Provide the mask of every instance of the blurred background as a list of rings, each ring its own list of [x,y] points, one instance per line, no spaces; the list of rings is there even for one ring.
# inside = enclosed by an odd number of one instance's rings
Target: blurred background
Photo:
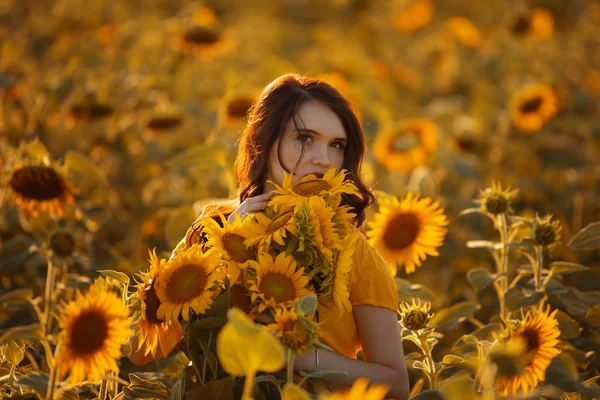
[[[468,240],[497,239],[490,221],[480,216],[458,216],[493,179],[521,190],[513,204],[516,213],[531,217],[551,213],[562,225],[562,242],[567,243],[577,231],[600,217],[600,2],[591,0],[516,0],[487,2],[472,0],[253,0],[207,1],[157,0],[1,0],[0,7],[0,156],[2,160],[2,203],[0,281],[3,291],[26,286],[44,290],[46,258],[30,249],[44,242],[54,244],[82,276],[94,277],[98,269],[113,269],[129,273],[147,268],[147,251],[153,247],[167,256],[194,219],[202,200],[236,196],[232,165],[246,110],[263,87],[279,75],[294,72],[328,80],[353,102],[359,112],[369,145],[363,173],[374,189],[401,197],[411,190],[440,201],[451,223],[440,257],[430,258],[411,276],[400,270],[398,277],[438,308],[476,296],[466,283],[465,272],[474,267],[491,267],[493,262],[486,250],[466,248]],[[73,186],[76,208],[45,232],[63,234],[41,238],[9,196],[8,181],[24,155],[44,157],[57,168],[65,167],[65,179]],[[598,251],[578,253],[558,244],[552,258],[582,263],[593,268],[564,278],[582,290],[600,290]],[[26,147],[36,137],[42,145]],[[494,299],[493,290],[478,295]]]

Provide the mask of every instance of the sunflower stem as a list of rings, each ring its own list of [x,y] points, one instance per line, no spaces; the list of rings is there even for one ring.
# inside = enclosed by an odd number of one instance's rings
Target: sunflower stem
[[[543,251],[543,246],[539,245],[536,248],[536,265],[533,266],[534,278],[535,284],[535,288],[536,292],[543,290],[541,280],[544,260]]]
[[[503,320],[507,318],[507,314],[505,304],[505,297],[504,295],[507,289],[508,283],[508,241],[508,230],[506,216],[503,212],[497,218],[497,224],[500,235],[501,244],[502,244],[501,250],[500,265],[498,265],[498,273],[503,275],[498,280],[498,286],[497,290],[500,304],[500,315]]]
[[[251,370],[246,376],[241,400],[252,400],[252,395],[251,397],[253,385],[254,383],[255,371]]]
[[[99,400],[106,400],[106,398],[108,391],[108,380],[105,376],[101,381],[100,386]]]
[[[435,369],[435,363],[431,354],[431,348],[430,348],[427,340],[429,335],[428,333],[423,333],[419,335],[419,340],[421,344],[421,348],[426,358],[424,363],[426,369],[425,371],[429,381],[430,389],[437,389],[437,375]]]
[[[293,351],[292,350],[288,348],[287,351],[287,383],[293,383],[293,373],[294,359],[295,355]]]
[[[52,356],[52,353],[49,353],[49,349],[46,350],[48,359],[47,363],[50,369],[49,373],[49,377],[46,400],[53,400],[57,377],[59,372],[59,363],[56,362],[57,356],[59,354],[62,343],[63,342],[59,341],[55,349],[54,356]],[[42,341],[47,347],[46,341]]]
[[[52,263],[50,254],[46,253],[47,261],[47,273],[45,291],[45,299],[43,319],[42,323],[44,327],[46,335],[50,335],[52,326],[52,311],[53,307],[52,294],[54,291],[54,277],[55,273],[53,263]]]

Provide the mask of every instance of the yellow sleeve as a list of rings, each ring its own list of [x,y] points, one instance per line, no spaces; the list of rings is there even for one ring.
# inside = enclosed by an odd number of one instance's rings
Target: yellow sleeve
[[[365,304],[387,308],[396,312],[398,305],[398,295],[396,285],[390,273],[389,267],[378,252],[369,244],[367,239],[362,233],[358,233],[358,238],[355,244],[355,252],[353,258],[353,265],[350,273],[349,280],[350,301],[352,305],[365,305]]]

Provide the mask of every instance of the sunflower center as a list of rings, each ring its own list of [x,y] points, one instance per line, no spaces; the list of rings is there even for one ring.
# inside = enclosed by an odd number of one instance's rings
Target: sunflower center
[[[56,255],[60,257],[64,257],[68,256],[72,254],[75,248],[75,241],[74,236],[67,232],[60,232],[52,236],[50,240],[50,246],[52,250]]]
[[[99,310],[91,309],[83,312],[74,320],[70,335],[70,340],[73,353],[79,356],[86,356],[91,355],[102,349],[109,333],[109,325],[106,316]]]
[[[286,226],[287,222],[288,223],[292,217],[292,210],[290,210],[278,216],[269,223],[266,229],[267,234],[271,234]]]
[[[252,258],[251,252],[245,247],[244,242],[245,238],[238,234],[230,232],[225,232],[222,237],[223,245],[227,253],[233,260],[239,263],[243,263]]]
[[[399,152],[403,152],[419,146],[421,143],[419,137],[420,137],[419,133],[415,130],[407,130],[409,131],[400,132],[394,139],[390,146],[390,150]]]
[[[519,106],[519,108],[520,112],[524,114],[537,112],[543,101],[541,97],[535,97],[533,98],[528,100]]]
[[[296,289],[293,280],[288,276],[278,273],[269,273],[262,277],[259,287],[260,292],[264,293],[267,299],[273,299],[277,304],[294,300],[296,297]]]
[[[280,322],[281,331],[284,332],[289,332],[294,330],[296,324],[296,320],[295,320],[291,318],[288,318]]]
[[[160,301],[157,296],[156,291],[153,283],[147,291],[146,289],[145,296],[146,311],[145,309],[146,319],[152,324],[160,324],[164,322],[164,321],[158,318],[157,313],[158,309],[160,305]]]
[[[218,42],[220,38],[217,32],[201,26],[194,26],[186,31],[183,37],[184,41],[199,45],[209,45]]]
[[[20,195],[26,198],[36,200],[43,201],[56,199],[65,193],[64,180],[53,168],[42,166],[30,166],[23,167],[15,171],[11,177],[9,184],[12,189]]]
[[[522,333],[522,335],[525,339],[527,343],[527,351],[528,353],[532,351],[534,351],[538,349],[540,344],[540,341],[538,333],[535,329],[525,329]]]
[[[419,233],[421,226],[419,218],[414,213],[397,213],[388,223],[383,236],[383,240],[387,247],[397,251],[402,250],[413,244]]]
[[[227,104],[227,114],[230,118],[237,119],[241,119],[245,117],[249,108],[251,107],[252,103],[252,99],[247,97],[240,97],[234,99]]]
[[[183,265],[173,272],[168,282],[167,287],[168,298],[172,303],[179,304],[185,303],[190,301],[202,294],[205,291],[208,280],[208,275],[203,268],[196,264],[189,263]]]
[[[329,190],[331,187],[328,182],[322,179],[317,179],[298,183],[292,187],[292,191],[297,194],[301,196],[307,197],[320,194],[324,190]]]

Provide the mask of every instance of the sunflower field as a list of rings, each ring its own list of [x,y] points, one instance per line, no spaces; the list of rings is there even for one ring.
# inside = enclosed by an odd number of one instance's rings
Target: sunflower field
[[[347,275],[358,233],[347,226],[351,215],[338,199],[357,188],[340,174],[279,186],[267,212],[241,221],[195,221],[203,205],[237,196],[232,167],[245,117],[254,99],[275,77],[292,72],[326,80],[355,105],[368,141],[362,174],[377,196],[377,204],[368,210],[364,235],[388,265],[399,295],[398,315],[412,399],[600,399],[600,197],[600,0],[275,0],[122,0],[1,0],[0,7],[0,399],[174,399],[384,399],[388,388],[360,379],[344,392],[327,390],[326,378],[344,373],[320,369],[294,376],[289,368],[296,354],[321,346],[322,325],[313,319],[319,303],[328,300],[349,311]],[[271,312],[274,323],[257,326],[247,314]],[[199,228],[207,244],[194,235]]]

